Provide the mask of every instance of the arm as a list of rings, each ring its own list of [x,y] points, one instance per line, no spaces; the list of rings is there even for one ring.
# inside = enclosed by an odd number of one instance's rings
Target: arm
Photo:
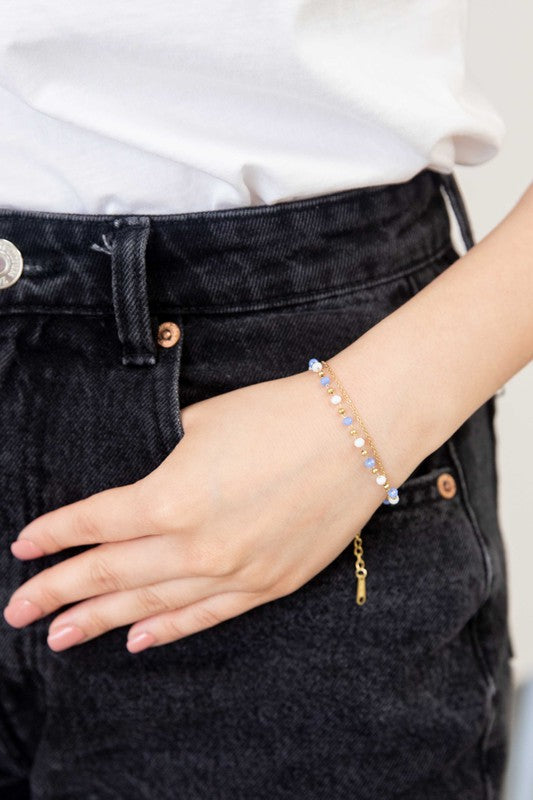
[[[407,302],[372,328],[353,344],[329,359],[353,398],[374,437],[395,486],[399,486],[422,460],[439,446],[480,406],[533,358],[533,184],[530,185],[512,211],[483,239]]]

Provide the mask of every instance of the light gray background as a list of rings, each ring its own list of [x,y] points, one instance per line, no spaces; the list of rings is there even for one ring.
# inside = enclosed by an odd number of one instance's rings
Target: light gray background
[[[497,225],[516,203],[533,179],[533,50],[530,43],[533,30],[533,3],[522,0],[470,0],[467,53],[468,69],[474,80],[505,120],[508,132],[500,153],[484,165],[456,168],[456,174],[465,198],[477,241]],[[515,651],[514,667],[515,681],[520,682],[533,675],[533,474],[531,453],[533,449],[533,362],[508,381],[497,400],[496,427],[500,489],[500,519],[508,556],[512,632]]]

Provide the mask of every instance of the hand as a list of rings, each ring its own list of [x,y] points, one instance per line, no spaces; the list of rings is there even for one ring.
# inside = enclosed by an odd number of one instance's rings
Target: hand
[[[13,555],[24,559],[55,553],[71,546],[96,545],[33,576],[15,591],[4,613],[7,622],[19,628],[74,602],[50,624],[48,645],[56,651],[87,641],[119,626],[131,624],[127,646],[130,652],[175,641],[298,589],[332,561],[348,545],[383,500],[383,490],[372,481],[351,445],[352,441],[313,373],[306,371],[292,376],[252,385],[182,408],[185,436],[156,470],[135,483],[107,490],[42,515],[24,528],[12,546]]]

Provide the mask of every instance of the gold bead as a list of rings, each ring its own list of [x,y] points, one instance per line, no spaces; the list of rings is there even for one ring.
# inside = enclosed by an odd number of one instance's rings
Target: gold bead
[[[379,470],[377,470],[379,469],[375,467],[370,471],[374,474],[377,474]]]
[[[340,415],[344,415],[345,411],[345,409],[344,408],[340,408],[339,407],[338,412]]]
[[[323,377],[324,375],[324,371],[320,370],[322,371],[318,371],[320,372],[318,373],[320,377]]]
[[[356,436],[357,434],[357,430],[352,428],[350,429],[350,433],[352,436]]]
[[[387,489],[390,488],[390,485],[388,482],[384,484],[383,487],[385,490],[389,490]]]
[[[368,451],[366,449],[362,449],[361,451],[361,455],[367,455]]]
[[[327,388],[327,393],[332,394],[333,394],[334,391],[333,388]]]

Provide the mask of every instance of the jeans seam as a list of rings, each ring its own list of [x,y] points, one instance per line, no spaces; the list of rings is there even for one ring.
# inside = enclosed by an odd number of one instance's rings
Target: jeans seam
[[[157,373],[157,380],[153,382],[154,402],[158,418],[160,439],[164,454],[168,455],[181,440],[184,434],[181,412],[180,393],[180,385],[182,368],[184,329],[181,316],[175,314],[175,321],[181,331],[180,338],[174,347],[165,352],[159,354],[158,362],[160,368]],[[168,379],[167,370],[170,374],[170,380]]]
[[[470,640],[476,659],[481,666],[482,676],[485,686],[485,715],[484,728],[479,743],[479,753],[481,774],[484,786],[485,800],[494,800],[494,792],[488,768],[488,760],[487,755],[489,738],[492,732],[495,719],[494,700],[497,690],[493,677],[486,663],[486,660],[483,654],[476,627],[477,615],[475,613],[468,623]]]
[[[487,764],[487,751],[489,738],[493,728],[495,718],[494,701],[497,690],[495,680],[484,653],[478,636],[477,623],[479,612],[490,598],[494,573],[494,569],[491,556],[483,536],[476,513],[470,501],[468,488],[465,478],[462,461],[452,435],[447,442],[447,447],[456,469],[459,482],[461,499],[464,510],[468,518],[482,556],[485,572],[485,593],[477,611],[469,621],[468,626],[470,638],[473,650],[485,688],[485,714],[484,729],[479,743],[480,753],[480,765],[484,787],[485,800],[494,800],[494,792]]]
[[[465,478],[463,465],[454,441],[453,435],[447,442],[447,447],[450,453],[450,456],[456,468],[460,486],[463,505],[468,517],[480,550],[483,560],[485,572],[485,593],[482,601],[482,605],[489,599],[492,588],[494,570],[491,557],[482,534],[477,516],[471,504],[467,484]]]
[[[236,311],[256,310],[264,308],[274,308],[286,304],[294,305],[302,302],[303,297],[305,302],[310,301],[342,297],[348,294],[389,284],[400,278],[409,276],[426,267],[435,260],[444,256],[450,248],[447,244],[439,250],[423,260],[400,270],[391,275],[387,275],[374,280],[340,285],[333,290],[314,292],[300,292],[274,296],[265,303],[256,303],[248,305],[229,307],[229,313]],[[200,307],[187,307],[186,312],[212,311],[213,307]],[[221,305],[221,309],[227,308]]]

